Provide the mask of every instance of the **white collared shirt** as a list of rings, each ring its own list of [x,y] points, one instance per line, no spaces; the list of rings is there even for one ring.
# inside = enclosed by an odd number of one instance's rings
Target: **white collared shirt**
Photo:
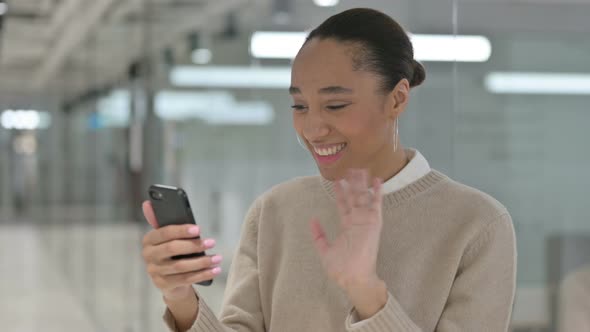
[[[402,170],[384,183],[382,187],[382,193],[386,194],[397,191],[418,180],[427,174],[431,171],[430,165],[423,155],[418,151],[414,149],[405,149],[406,153],[410,161]]]

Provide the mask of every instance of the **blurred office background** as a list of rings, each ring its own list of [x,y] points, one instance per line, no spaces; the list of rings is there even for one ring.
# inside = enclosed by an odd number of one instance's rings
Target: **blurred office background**
[[[312,158],[298,144],[291,123],[290,98],[287,92],[290,61],[302,35],[331,15],[356,6],[372,7],[388,13],[412,33],[417,55],[427,69],[426,83],[415,90],[409,108],[399,124],[403,144],[419,149],[435,168],[496,197],[507,206],[514,219],[519,251],[518,286],[512,326],[514,331],[557,331],[562,313],[583,308],[563,309],[563,280],[590,263],[590,130],[590,3],[586,0],[116,0],[0,0],[0,250],[0,331],[61,331],[153,332],[166,330],[161,320],[164,304],[146,275],[140,252],[142,235],[149,230],[139,210],[148,185],[155,182],[185,187],[205,235],[218,238],[217,251],[230,258],[237,242],[244,213],[256,196],[275,184],[296,176],[317,174]],[[211,286],[200,291],[217,311],[224,288],[224,275]]]

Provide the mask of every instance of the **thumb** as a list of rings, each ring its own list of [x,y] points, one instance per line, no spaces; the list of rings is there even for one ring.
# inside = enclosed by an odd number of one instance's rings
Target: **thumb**
[[[143,202],[142,207],[143,213],[147,221],[154,229],[158,229],[159,227],[153,209],[152,204],[151,202],[147,200]]]
[[[310,222],[311,231],[316,248],[321,256],[325,256],[330,247],[328,242],[323,228],[317,218],[312,218]]]

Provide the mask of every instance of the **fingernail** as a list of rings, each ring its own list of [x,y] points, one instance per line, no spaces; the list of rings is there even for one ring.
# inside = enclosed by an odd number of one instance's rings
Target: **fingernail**
[[[209,248],[214,246],[215,244],[215,240],[213,239],[207,239],[204,241],[204,245]]]
[[[193,226],[188,229],[188,233],[192,235],[198,235],[199,233],[199,227],[197,226]]]
[[[219,267],[215,267],[217,268],[213,268],[212,271],[213,274],[219,274],[221,272],[221,268]]]
[[[222,260],[222,256],[218,255],[214,256],[213,256],[211,260],[213,264],[214,263],[216,264],[221,262]]]

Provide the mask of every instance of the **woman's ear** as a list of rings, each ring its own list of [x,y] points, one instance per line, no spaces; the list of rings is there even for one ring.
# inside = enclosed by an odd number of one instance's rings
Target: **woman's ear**
[[[394,103],[394,107],[397,111],[398,115],[402,113],[405,109],[407,105],[409,100],[410,88],[410,84],[407,79],[403,78],[395,87],[393,93]]]
[[[405,79],[400,80],[393,90],[392,90],[387,97],[388,99],[388,113],[391,118],[394,119],[396,118],[404,112],[409,100],[410,88],[410,84],[408,80],[404,78]]]

